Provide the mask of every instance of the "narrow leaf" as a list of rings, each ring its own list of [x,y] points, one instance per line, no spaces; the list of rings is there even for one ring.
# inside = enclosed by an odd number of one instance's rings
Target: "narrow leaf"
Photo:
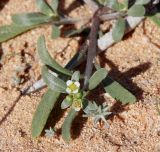
[[[47,85],[48,85],[48,87],[54,91],[64,93],[66,93],[66,87],[67,87],[65,82],[59,78],[55,76],[49,72],[46,66],[43,66],[42,69],[42,77]]]
[[[159,28],[160,26],[160,13],[158,13],[153,16],[149,17]]]
[[[12,19],[15,24],[23,26],[29,26],[36,25],[44,23],[46,23],[52,20],[52,18],[48,16],[44,15],[40,13],[23,13],[21,14],[16,14],[12,16]]]
[[[78,112],[73,109],[71,109],[66,118],[65,119],[65,120],[62,126],[62,135],[63,139],[67,142],[69,142],[69,141],[71,138],[71,131],[70,133],[71,129],[72,123],[74,119],[78,114]]]
[[[38,8],[42,11],[42,13],[48,16],[53,16],[54,14],[54,13],[51,8],[45,0],[36,0]]]
[[[87,26],[83,26],[79,29],[75,29],[67,30],[68,31],[64,32],[64,36],[67,37],[77,36],[78,35],[83,33],[88,35],[89,31],[90,33],[90,28],[86,27]]]
[[[124,104],[131,103],[135,103],[136,101],[136,97],[121,85],[117,82],[113,80],[108,76],[103,80],[103,82],[104,88],[107,94],[108,92],[114,99],[118,100]]]
[[[89,80],[89,90],[91,90],[97,87],[101,82],[107,75],[107,72],[105,68],[101,68],[99,69],[93,74]]]
[[[50,5],[56,15],[58,15],[58,10],[59,0],[52,0]]]
[[[52,38],[52,39],[56,39],[56,38],[60,37],[61,32],[58,26],[53,25],[52,28],[52,36],[51,34]]]
[[[40,136],[40,135],[43,130],[49,116],[60,94],[60,93],[55,92],[49,89],[43,96],[40,103],[39,104],[33,117],[31,128],[32,133],[32,137],[36,138],[36,137]]]
[[[37,25],[35,26],[21,26],[13,24],[9,25],[1,26],[0,29],[0,42],[3,42],[15,37],[18,36],[18,35],[23,33],[27,31],[36,27],[37,27]]]
[[[41,36],[38,40],[38,45],[37,43],[38,47],[37,45],[38,53],[39,55],[41,60],[44,64],[49,66],[58,71],[66,75],[71,76],[72,76],[72,72],[66,69],[61,66],[52,58],[48,52],[48,51],[45,44],[45,40],[44,36]]]
[[[125,32],[125,20],[123,18],[119,18],[117,22],[116,23],[115,27],[113,29],[112,35],[115,42],[116,42],[120,41],[123,37]]]
[[[145,15],[145,10],[144,6],[140,5],[133,5],[128,11],[128,15],[131,16],[136,17],[140,17]]]
[[[135,4],[139,5],[143,5],[147,4],[152,0],[136,0]]]

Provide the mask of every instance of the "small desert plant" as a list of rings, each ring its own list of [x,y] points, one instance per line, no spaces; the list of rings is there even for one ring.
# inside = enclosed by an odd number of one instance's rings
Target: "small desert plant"
[[[24,32],[42,25],[44,24],[48,24],[52,25],[52,38],[59,37],[61,33],[59,25],[73,24],[84,19],[88,21],[89,24],[91,20],[91,26],[88,24],[77,30],[70,31],[64,36],[70,36],[77,35],[90,28],[87,39],[80,51],[75,55],[65,67],[60,66],[49,54],[45,44],[45,39],[43,35],[38,40],[38,47],[37,47],[39,56],[43,64],[42,71],[42,76],[43,80],[39,81],[43,84],[38,85],[39,88],[46,85],[48,86],[48,90],[43,96],[41,101],[34,115],[32,123],[32,137],[39,137],[44,128],[51,111],[55,106],[57,101],[61,103],[61,108],[64,109],[68,108],[70,110],[62,126],[62,136],[64,140],[69,141],[71,137],[70,130],[73,121],[82,109],[85,117],[92,117],[95,125],[99,121],[103,121],[107,124],[106,120],[107,116],[111,114],[110,108],[105,103],[101,105],[97,105],[95,101],[90,101],[88,98],[88,94],[100,84],[102,84],[105,92],[123,104],[133,103],[137,102],[135,96],[118,83],[110,78],[106,69],[100,67],[97,63],[95,58],[97,54],[105,50],[114,43],[119,41],[123,38],[124,34],[134,29],[144,18],[148,17],[154,21],[160,27],[159,0],[123,0],[121,3],[116,0],[84,0],[85,3],[90,6],[93,12],[93,16],[86,18],[75,19],[62,16],[58,9],[59,4],[59,0],[52,0],[50,4],[43,0],[36,0],[39,8],[41,12],[17,14],[12,16],[13,23],[10,25],[0,27],[0,42],[8,40]],[[105,21],[109,21],[111,20],[115,20],[113,27],[109,32],[99,37],[98,36],[100,24]],[[78,70],[74,70],[77,66],[81,64],[86,58],[87,60],[85,72],[81,74]],[[47,136],[53,135],[55,132],[51,129],[46,131]],[[59,95],[64,93],[65,97],[63,101],[58,101]],[[93,70],[95,66],[95,70]]]

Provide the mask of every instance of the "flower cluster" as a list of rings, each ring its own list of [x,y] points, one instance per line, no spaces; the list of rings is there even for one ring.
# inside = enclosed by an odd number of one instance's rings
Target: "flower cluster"
[[[66,91],[68,94],[64,100],[63,101],[61,105],[61,108],[64,109],[69,107],[70,106],[76,111],[80,111],[82,108],[82,100],[83,102],[82,98],[83,94],[80,90],[80,83],[77,81],[69,80],[66,82],[67,86]]]

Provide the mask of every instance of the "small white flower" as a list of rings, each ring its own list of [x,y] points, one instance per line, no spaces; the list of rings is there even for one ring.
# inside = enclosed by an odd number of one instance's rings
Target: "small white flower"
[[[65,83],[67,84],[66,92],[69,94],[73,93],[74,94],[78,93],[80,85],[80,83],[76,81],[75,82],[71,80],[69,80]]]

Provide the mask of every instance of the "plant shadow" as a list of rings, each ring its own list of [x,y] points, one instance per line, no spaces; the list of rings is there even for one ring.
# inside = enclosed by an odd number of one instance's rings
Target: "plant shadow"
[[[125,72],[123,72],[123,73],[119,71],[118,66],[114,64],[114,62],[109,59],[107,59],[105,55],[102,53],[100,56],[100,64],[102,68],[103,66],[104,68],[105,64],[109,64],[108,65],[111,69],[108,74],[110,77],[117,81],[123,86],[130,91],[135,95],[138,100],[143,99],[143,92],[144,92],[136,83],[132,81],[132,78],[141,74],[142,73],[146,72],[151,66],[151,63],[150,62],[146,62],[142,63],[139,65],[130,69]]]
[[[45,129],[49,129],[50,127],[54,128],[57,122],[64,116],[65,110],[61,109],[61,100],[62,102],[65,96],[63,95],[61,95],[58,99],[48,118],[47,122],[42,132],[41,136],[44,136],[45,134]],[[56,132],[58,137],[61,133],[61,129],[58,129]]]
[[[73,139],[75,139],[79,137],[81,133],[83,128],[87,121],[87,118],[85,117],[83,117],[83,111],[80,111],[78,115],[74,120],[72,124],[71,132],[72,138]]]
[[[0,62],[2,60],[3,52],[2,45],[0,43]],[[0,71],[2,67],[3,66],[1,62],[0,63]]]
[[[66,5],[65,0],[60,0],[59,4],[60,8],[59,6],[59,11],[63,13],[62,14],[70,15],[69,14],[70,12],[74,10],[78,7],[82,5],[80,4],[83,4],[83,1],[74,1],[70,4],[68,8],[65,8],[65,3]]]
[[[0,12],[4,7],[9,1],[10,0],[0,0]]]

